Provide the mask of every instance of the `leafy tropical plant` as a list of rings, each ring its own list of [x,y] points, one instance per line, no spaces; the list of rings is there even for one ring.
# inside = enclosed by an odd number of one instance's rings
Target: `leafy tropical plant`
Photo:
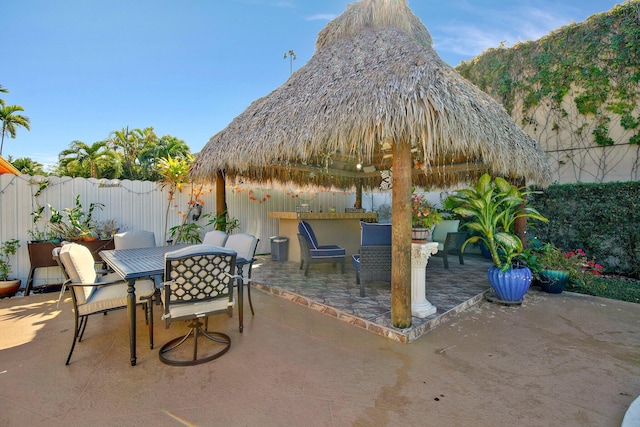
[[[96,208],[102,209],[104,205],[100,203],[91,203],[86,213],[80,201],[80,195],[76,195],[75,206],[70,208],[66,208],[61,212],[55,209],[49,204],[51,215],[49,221],[49,227],[56,235],[68,240],[77,240],[86,237],[96,236],[96,225],[93,218],[93,213]],[[66,220],[63,214],[66,214]]]
[[[189,169],[193,159],[190,155],[186,158],[175,158],[169,157],[166,159],[161,159],[158,164],[159,170],[162,177],[160,183],[162,188],[168,187],[168,199],[167,208],[165,214],[165,240],[168,240],[169,236],[167,229],[168,227],[169,212],[171,207],[172,202],[175,198],[175,194],[177,191],[181,191],[182,187],[189,182]]]
[[[12,271],[11,265],[9,263],[10,257],[16,254],[18,248],[20,247],[19,240],[14,239],[3,242],[0,246],[0,280],[5,281],[9,279],[9,275]]]
[[[488,248],[495,267],[505,271],[511,268],[514,261],[524,250],[522,240],[515,234],[515,221],[520,218],[529,218],[547,222],[547,219],[534,209],[525,205],[525,196],[533,192],[512,185],[499,176],[493,180],[489,174],[485,174],[479,178],[475,187],[460,190],[449,196],[450,202],[455,206],[453,211],[468,220],[462,225],[474,234],[463,243],[462,251],[467,244],[482,241]]]
[[[210,218],[206,226],[213,225],[216,230],[223,231],[229,234],[234,230],[240,227],[240,223],[238,219],[231,217],[230,216],[227,210],[226,210],[218,214],[211,218],[211,214],[207,214],[203,215],[203,218]]]

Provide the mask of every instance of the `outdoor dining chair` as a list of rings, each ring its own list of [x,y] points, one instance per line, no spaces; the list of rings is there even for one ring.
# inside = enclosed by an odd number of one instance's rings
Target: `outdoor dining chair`
[[[259,239],[252,235],[244,233],[230,235],[225,243],[225,247],[235,250],[238,258],[244,258],[247,262],[241,267],[242,269],[243,283],[247,285],[247,293],[252,315],[255,315],[251,297],[251,288],[250,284],[252,267],[255,260],[255,252],[259,243]]]
[[[219,230],[213,230],[208,232],[204,235],[202,243],[207,244],[224,247],[229,236],[226,232]]]
[[[74,335],[72,345],[65,363],[69,365],[76,343],[81,341],[85,332],[89,316],[127,307],[128,283],[124,281],[115,273],[99,276],[95,269],[95,261],[89,249],[79,244],[73,243],[68,243],[54,249],[52,255],[60,267],[66,280],[63,286],[62,295],[65,287],[69,287],[72,299],[75,319]],[[153,348],[153,304],[150,303],[155,291],[154,283],[150,280],[141,279],[136,281],[136,303],[144,305],[149,332],[150,348]]]
[[[114,235],[114,245],[116,250],[123,249],[132,249],[154,247],[156,246],[155,236],[153,232],[141,230],[131,230],[120,233]]]
[[[172,339],[160,348],[159,357],[163,363],[176,366],[187,366],[201,364],[218,358],[229,350],[231,343],[230,337],[224,333],[208,331],[208,316],[226,311],[230,318],[234,304],[233,291],[234,281],[238,280],[242,287],[242,277],[235,274],[236,251],[211,245],[197,244],[167,253],[165,257],[165,280],[161,294],[164,311],[162,318],[166,323],[167,329],[175,321],[186,321],[189,329],[186,335]],[[201,335],[213,343],[204,352],[200,352],[198,339]],[[194,344],[191,351],[179,347],[190,340]]]

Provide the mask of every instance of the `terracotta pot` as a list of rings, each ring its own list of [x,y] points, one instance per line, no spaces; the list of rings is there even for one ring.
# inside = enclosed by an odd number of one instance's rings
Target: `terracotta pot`
[[[19,289],[21,284],[21,280],[17,279],[12,279],[14,280],[10,280],[4,281],[0,280],[0,298],[10,297],[14,296]]]
[[[417,243],[426,243],[426,242],[431,240],[431,229],[427,228],[421,228],[416,227],[412,228],[412,242]]]

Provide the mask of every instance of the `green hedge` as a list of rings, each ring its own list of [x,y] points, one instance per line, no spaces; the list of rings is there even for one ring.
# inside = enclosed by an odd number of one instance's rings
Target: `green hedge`
[[[552,185],[541,193],[528,196],[528,202],[550,220],[548,223],[529,223],[529,232],[543,242],[550,242],[567,251],[581,248],[586,252],[589,258],[593,258],[605,267],[605,272],[640,278],[640,182],[614,182],[601,184],[588,183]]]

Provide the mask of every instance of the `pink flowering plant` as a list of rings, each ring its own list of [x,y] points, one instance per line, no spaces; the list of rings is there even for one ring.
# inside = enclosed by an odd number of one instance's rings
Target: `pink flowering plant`
[[[535,249],[527,249],[524,258],[528,266],[536,276],[542,270],[555,270],[568,271],[570,283],[577,286],[586,286],[593,285],[596,278],[601,277],[604,267],[593,259],[589,259],[587,255],[583,249],[576,249],[571,251],[565,252],[550,243],[547,243]]]
[[[412,227],[417,228],[426,228],[431,229],[436,224],[442,221],[442,217],[436,208],[432,206],[422,194],[416,194],[414,189],[412,193],[411,201],[412,203]]]
[[[570,270],[570,279],[585,285],[587,285],[593,281],[597,277],[601,277],[604,269],[602,265],[597,263],[594,259],[589,259],[583,249],[576,249],[575,250],[564,253],[564,257],[571,262],[572,267]]]

